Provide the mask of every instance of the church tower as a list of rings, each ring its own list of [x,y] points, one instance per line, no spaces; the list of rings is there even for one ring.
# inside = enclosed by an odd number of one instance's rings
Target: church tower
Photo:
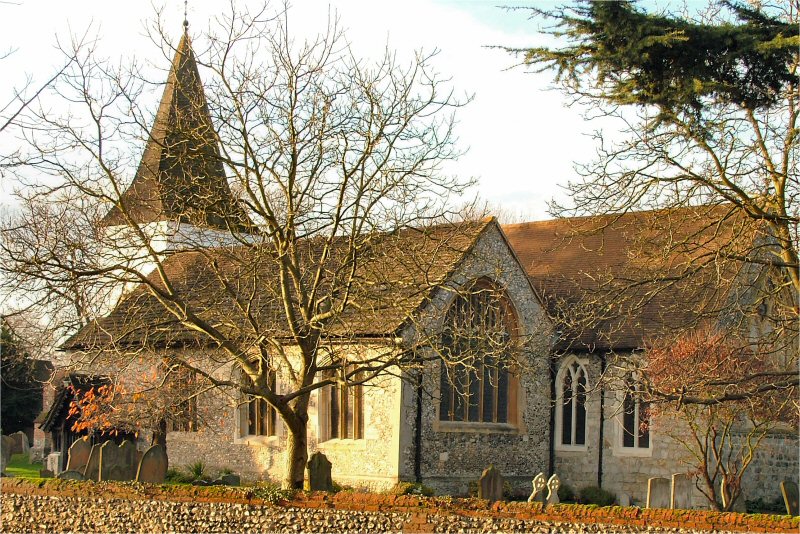
[[[100,220],[109,241],[108,259],[113,265],[122,262],[144,274],[149,274],[157,266],[151,250],[161,259],[172,253],[193,248],[222,246],[236,243],[255,229],[245,212],[231,193],[220,155],[220,150],[185,22],[185,28],[175,53],[162,98],[136,174],[129,187],[121,194],[118,203]],[[125,288],[116,287],[107,300],[112,307]]]

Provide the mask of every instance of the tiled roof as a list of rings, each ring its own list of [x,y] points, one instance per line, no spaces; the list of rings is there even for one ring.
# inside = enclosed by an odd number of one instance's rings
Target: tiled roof
[[[725,302],[729,302],[731,285],[740,268],[729,256],[740,255],[753,238],[753,226],[727,205],[655,211],[631,212],[619,215],[567,218],[502,226],[504,232],[545,303],[550,315],[564,325],[559,349],[640,349],[649,338],[692,325],[708,318],[718,317]]]
[[[325,329],[328,336],[392,336],[423,304],[435,288],[445,282],[487,227],[497,223],[490,219],[480,222],[438,226],[424,230],[407,229],[394,234],[376,234],[369,249],[360,251],[349,306]],[[164,269],[179,299],[190,304],[192,312],[230,337],[255,338],[260,335],[284,337],[289,334],[279,286],[278,266],[271,247],[233,247],[176,253],[164,262]],[[142,285],[130,293],[111,314],[88,325],[63,344],[63,349],[87,349],[94,346],[123,345],[169,345],[206,341],[206,337],[181,323]],[[347,274],[347,263],[340,258],[348,249],[344,236],[334,245],[323,275],[323,293]],[[303,264],[311,266],[320,256],[322,241],[304,240],[299,243],[297,253],[307,259]],[[232,298],[234,294],[248,301],[250,318],[257,325],[254,329],[245,322],[245,316]],[[309,269],[301,275],[306,279],[314,274]]]
[[[189,37],[184,33],[177,48],[159,108],[137,172],[130,186],[121,194],[120,201],[136,224],[167,220],[187,222],[197,225],[224,229],[231,225],[235,227],[249,226],[249,220],[231,194],[220,157],[219,149]],[[115,205],[101,222],[107,226],[129,224],[121,211]]]

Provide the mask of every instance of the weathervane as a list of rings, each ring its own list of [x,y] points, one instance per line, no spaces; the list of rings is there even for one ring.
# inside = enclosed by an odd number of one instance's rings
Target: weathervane
[[[185,32],[186,31],[188,31],[188,27],[189,23],[188,22],[188,0],[184,0],[184,19],[183,24]]]

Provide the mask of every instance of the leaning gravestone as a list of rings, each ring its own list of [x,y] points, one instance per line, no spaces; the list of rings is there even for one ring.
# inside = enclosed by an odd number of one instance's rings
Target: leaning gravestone
[[[547,505],[558,504],[560,500],[558,496],[558,490],[560,487],[560,480],[556,473],[554,474],[548,479],[547,484],[548,491],[547,498]]]
[[[88,461],[92,447],[89,442],[88,437],[83,437],[83,438],[76,440],[69,449],[66,470],[83,471]]]
[[[693,489],[692,478],[686,474],[672,474],[672,480],[670,502],[670,508],[677,509],[692,509],[692,493]]]
[[[103,444],[100,443],[93,445],[84,471],[84,476],[86,480],[97,481],[99,480],[100,452],[102,445]]]
[[[543,473],[541,472],[536,475],[532,481],[532,492],[528,499],[529,503],[533,502],[537,502],[546,503],[546,492],[545,492],[547,481]]]
[[[142,457],[137,470],[136,481],[141,482],[157,484],[162,484],[165,479],[168,463],[168,459],[163,446],[156,444],[147,449]]]
[[[10,461],[12,453],[13,447],[13,439],[8,436],[3,435],[0,441],[0,472],[5,472],[6,467]]]
[[[799,501],[798,486],[795,482],[788,480],[783,480],[780,485],[782,494],[788,515],[795,516],[800,515],[798,499]]]
[[[619,506],[626,507],[631,506],[631,498],[629,494],[622,492],[621,492],[617,494],[617,502]]]
[[[491,465],[484,470],[478,482],[478,498],[493,501],[501,501],[503,498],[503,490],[504,480],[501,474],[497,471],[493,465]]]
[[[13,450],[12,448],[12,454],[29,454],[29,444],[27,435],[21,431],[16,432],[9,436],[14,440]]]
[[[669,479],[658,477],[648,478],[648,491],[647,495],[646,508],[669,508],[670,506],[671,483]]]
[[[60,473],[57,477],[58,479],[75,480],[81,481],[85,480],[84,475],[80,471],[72,470],[67,470]]]
[[[315,452],[311,457],[307,464],[306,468],[310,491],[325,491],[329,492],[333,491],[333,485],[331,475],[332,464],[322,452]]]

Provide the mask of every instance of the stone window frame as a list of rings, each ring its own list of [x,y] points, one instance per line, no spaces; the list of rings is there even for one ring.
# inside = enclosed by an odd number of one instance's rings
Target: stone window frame
[[[579,358],[573,354],[562,360],[556,377],[555,422],[555,449],[562,451],[575,451],[584,452],[588,450],[590,440],[588,433],[589,426],[590,386],[588,367],[588,360]],[[572,404],[571,439],[572,443],[568,444],[563,443],[563,386],[567,373],[574,377],[578,375],[582,370],[586,383],[586,390],[584,396],[584,444],[574,444],[577,427],[576,416],[577,404]],[[572,366],[577,366],[576,372],[572,373]]]
[[[524,395],[524,389],[521,385],[519,374],[513,367],[514,357],[520,348],[515,346],[510,357],[512,361],[512,366],[508,374],[507,413],[507,422],[462,421],[441,419],[441,376],[443,361],[436,366],[435,394],[434,399],[435,413],[433,423],[433,431],[444,433],[513,434],[522,434],[526,433],[523,416],[525,402]],[[463,287],[471,291],[477,288],[491,288],[502,295],[501,302],[509,324],[509,332],[514,339],[521,339],[520,332],[521,328],[516,309],[505,288],[498,282],[488,277],[483,276],[474,279]],[[443,318],[446,318],[451,308],[463,294],[457,291],[444,308]]]
[[[332,385],[324,386],[318,390],[318,440],[320,444],[334,444],[340,442],[353,444],[365,440],[366,430],[364,402],[364,384],[349,385],[339,383]],[[335,416],[332,407],[335,398],[338,409]],[[352,437],[346,437],[349,428],[353,428]],[[336,427],[336,432],[331,431]],[[336,416],[336,422],[332,419]]]
[[[625,412],[625,403],[627,399],[632,399],[634,403],[634,427],[638,428],[642,422],[640,411],[642,403],[639,399],[635,398],[634,393],[639,390],[639,375],[634,372],[629,372],[619,378],[626,386],[616,390],[616,395],[617,404],[614,417],[616,433],[613,451],[615,456],[652,457],[653,451],[654,437],[652,417],[648,422],[647,433],[647,446],[640,446],[640,435],[635,437],[633,446],[624,444],[626,434],[624,418]]]
[[[250,434],[250,422],[249,415],[251,406],[255,403],[257,405],[261,402],[267,402],[262,399],[255,399],[247,395],[240,394],[238,403],[235,411],[236,421],[234,443],[237,444],[275,445],[280,443],[286,434],[285,426],[274,408],[267,403],[267,409],[273,412],[270,418],[273,423],[269,434]],[[273,371],[271,379],[276,391],[280,385],[277,373]],[[239,374],[239,380],[243,379],[243,373],[240,369]]]

